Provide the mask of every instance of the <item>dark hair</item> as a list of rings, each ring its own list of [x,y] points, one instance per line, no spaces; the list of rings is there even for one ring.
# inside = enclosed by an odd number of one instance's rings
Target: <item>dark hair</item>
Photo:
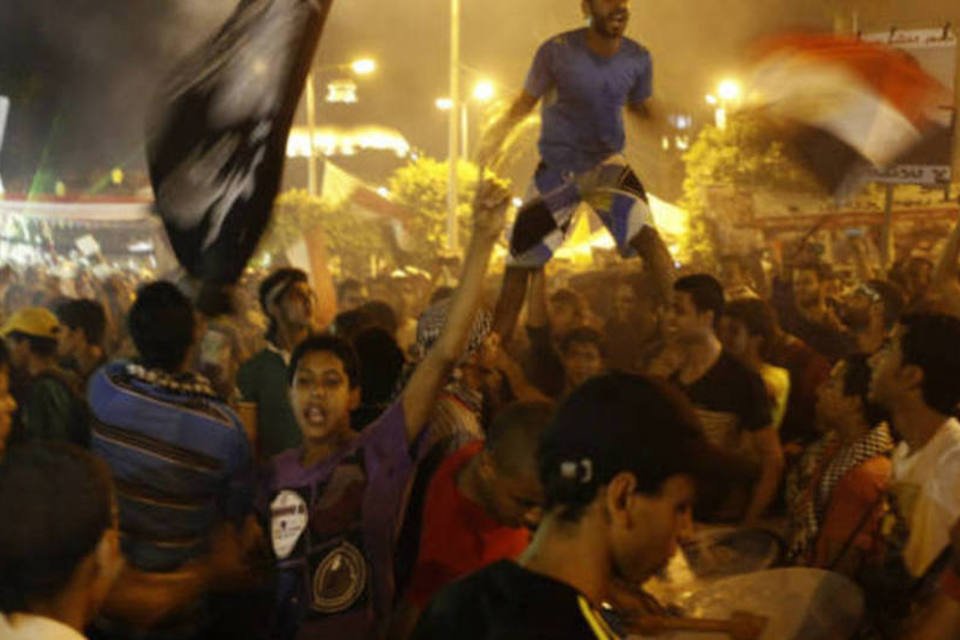
[[[864,415],[869,426],[874,427],[889,419],[889,414],[886,409],[870,400],[869,395],[870,384],[872,376],[872,370],[869,363],[869,356],[862,354],[858,354],[844,358],[845,368],[843,383],[843,395],[848,396],[855,396],[861,399],[864,411]]]
[[[383,329],[392,335],[396,335],[399,325],[396,313],[391,305],[384,301],[380,300],[371,300],[358,307],[358,311],[363,314],[369,319],[371,324]]]
[[[718,322],[724,310],[725,305],[723,288],[717,279],[708,274],[692,274],[678,279],[674,284],[674,291],[688,293],[697,312],[701,314],[711,310],[714,315],[714,323]]]
[[[159,281],[142,286],[137,292],[136,299],[128,314],[128,329],[144,366],[173,372],[182,365],[194,341],[195,323],[193,304],[172,282]]]
[[[57,307],[55,312],[61,324],[73,330],[80,327],[88,344],[96,346],[102,346],[106,325],[106,315],[103,305],[94,300],[86,299],[66,300]]]
[[[601,356],[605,355],[604,337],[602,333],[592,327],[582,326],[571,330],[561,337],[559,344],[560,353],[566,356],[575,345],[594,345],[597,349]]]
[[[355,351],[350,342],[340,337],[327,334],[313,334],[303,341],[293,350],[288,368],[288,385],[292,385],[300,360],[306,355],[313,352],[330,352],[341,361],[349,382],[350,389],[355,388],[360,384],[360,369],[359,360]]]
[[[8,337],[16,341],[26,341],[30,352],[36,356],[44,358],[50,358],[57,354],[58,343],[57,339],[31,335],[16,330],[9,333]]]
[[[300,282],[308,282],[308,276],[303,270],[289,267],[284,267],[276,270],[262,281],[258,290],[258,298],[262,309],[269,322],[267,333],[268,339],[274,339],[277,329],[276,321],[268,309],[268,295],[279,285],[283,285],[276,300],[281,298],[289,287]]]
[[[737,320],[744,324],[749,336],[758,336],[762,338],[761,354],[766,355],[767,348],[774,342],[778,332],[778,325],[776,315],[772,307],[764,300],[752,298],[743,298],[731,302],[725,305],[724,315]]]
[[[105,463],[79,447],[57,442],[34,442],[11,448],[0,462],[0,522],[5,523],[0,528],[0,612],[9,613],[25,611],[31,603],[55,597],[67,586],[79,562],[95,550],[104,533],[113,525],[113,494],[110,472]]]
[[[706,475],[714,470],[712,456],[718,455],[705,441],[702,430],[690,403],[683,395],[663,382],[637,375],[615,372],[593,378],[576,389],[559,408],[541,439],[539,456],[540,476],[544,489],[546,510],[559,509],[560,519],[577,522],[602,487],[620,472],[629,471],[635,475],[639,492],[649,495],[657,495],[667,479],[677,474]],[[591,469],[576,471],[574,478],[565,472],[565,467],[582,465],[588,459]]]
[[[928,406],[945,415],[953,415],[960,400],[960,319],[950,316],[935,314],[906,315],[900,322],[904,328],[900,341],[903,364],[911,364],[919,367],[923,370],[922,393],[924,401]]]
[[[867,281],[866,286],[878,295],[884,307],[884,326],[887,331],[891,330],[895,326],[903,312],[906,301],[905,296],[899,286],[891,282],[883,280],[874,279]]]
[[[557,407],[551,402],[538,401],[512,402],[501,409],[492,420],[484,442],[484,448],[490,452],[498,467],[508,474],[535,473],[537,468],[536,461],[540,438],[552,419]]]
[[[378,326],[360,330],[353,339],[352,343],[359,361],[362,396],[362,403],[367,404],[381,404],[390,400],[405,363],[404,356],[394,337]]]
[[[9,371],[10,363],[10,354],[5,342],[2,340],[0,340],[0,369],[6,367]]]

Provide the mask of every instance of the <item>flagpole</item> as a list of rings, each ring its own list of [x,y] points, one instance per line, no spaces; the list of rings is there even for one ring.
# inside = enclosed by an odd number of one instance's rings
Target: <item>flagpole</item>
[[[460,69],[460,0],[451,0],[450,47],[450,67],[449,74],[451,108],[449,112],[448,131],[447,238],[447,248],[452,253],[456,253],[458,246],[457,208],[458,202],[458,178],[457,173],[459,157],[460,119],[459,115],[460,105],[459,77]]]
[[[316,103],[314,81],[314,75],[311,71],[307,76],[306,83],[306,95],[307,127],[309,140],[307,161],[308,159],[308,174],[307,178],[308,186],[308,194],[311,196],[317,196],[317,166],[315,152],[316,116],[315,111],[316,107]]]

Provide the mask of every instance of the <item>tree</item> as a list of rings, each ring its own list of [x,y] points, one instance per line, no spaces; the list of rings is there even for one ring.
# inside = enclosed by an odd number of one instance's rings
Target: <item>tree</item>
[[[422,268],[429,269],[435,264],[437,257],[447,253],[447,194],[448,162],[423,156],[394,171],[388,180],[388,188],[394,200],[414,211],[415,215],[407,230],[416,241],[416,245],[408,255],[413,265]],[[457,214],[460,243],[469,238],[470,209],[478,178],[478,167],[470,162],[461,160],[458,165],[458,201]]]
[[[391,261],[392,252],[383,227],[379,222],[352,215],[342,209],[302,190],[290,190],[280,195],[276,200],[270,224],[258,249],[258,255],[283,253],[313,229],[320,227],[326,236],[328,250],[331,256],[339,259],[341,273],[361,277],[368,272],[371,255]]]
[[[755,190],[759,188],[784,191],[819,192],[819,188],[811,176],[793,160],[785,144],[774,137],[768,127],[754,115],[743,113],[731,116],[725,128],[706,126],[684,157],[686,169],[681,206],[690,213],[690,231],[681,250],[695,262],[709,268],[715,266],[715,227],[718,222],[709,207],[709,194],[712,189],[725,188]]]

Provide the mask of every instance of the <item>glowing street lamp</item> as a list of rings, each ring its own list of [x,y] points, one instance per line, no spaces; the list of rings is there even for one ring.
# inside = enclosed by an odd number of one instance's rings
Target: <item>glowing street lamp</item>
[[[717,86],[717,94],[722,101],[731,102],[739,100],[742,93],[742,89],[740,83],[735,80],[729,79],[725,79]]]
[[[354,74],[359,75],[368,75],[374,73],[377,69],[377,64],[375,60],[368,58],[361,58],[363,59],[358,59],[350,63],[350,67]]]
[[[473,98],[479,102],[488,102],[494,98],[496,94],[496,89],[494,84],[486,79],[478,82],[474,87],[473,92]]]
[[[438,110],[445,111],[450,111],[453,107],[453,100],[445,97],[436,99],[435,105]]]

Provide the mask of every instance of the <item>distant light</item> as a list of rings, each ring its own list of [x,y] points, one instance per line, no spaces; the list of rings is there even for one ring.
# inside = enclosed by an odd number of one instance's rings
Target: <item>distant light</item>
[[[496,88],[494,84],[487,80],[479,81],[474,87],[473,94],[474,99],[480,102],[487,102],[494,98],[496,94]]]
[[[435,102],[436,108],[443,111],[450,111],[453,107],[453,103],[452,99],[448,98],[438,98]]]
[[[64,182],[58,180],[55,184],[55,196],[62,197],[66,195],[66,186]]]
[[[127,250],[131,253],[148,253],[153,252],[154,248],[153,242],[148,240],[149,241],[144,241],[135,243],[128,245]]]
[[[661,145],[663,150],[665,151],[669,150],[671,146],[670,139],[668,136],[662,136],[661,141]]]
[[[706,103],[710,105],[714,105],[718,104],[718,100],[714,95],[710,94],[709,94],[705,96]]]
[[[382,186],[376,189],[377,194],[384,198],[390,198],[391,192],[386,187]]]
[[[725,101],[734,101],[739,99],[742,92],[741,85],[735,80],[728,79],[721,81],[717,88],[717,91],[719,98]]]
[[[351,80],[337,80],[327,84],[327,91],[325,101],[329,103],[353,104],[358,102],[357,95],[357,88],[356,83]]]
[[[114,185],[121,185],[124,180],[124,171],[120,168],[114,168],[111,172],[111,183]]]
[[[688,150],[689,146],[689,138],[686,136],[676,136],[674,141],[677,149],[683,151]]]
[[[512,200],[512,204],[514,207],[519,209],[524,203],[523,199],[518,197],[514,197]]]
[[[375,60],[368,58],[364,58],[353,61],[350,66],[353,72],[358,75],[368,75],[376,71],[377,67],[377,64]]]

